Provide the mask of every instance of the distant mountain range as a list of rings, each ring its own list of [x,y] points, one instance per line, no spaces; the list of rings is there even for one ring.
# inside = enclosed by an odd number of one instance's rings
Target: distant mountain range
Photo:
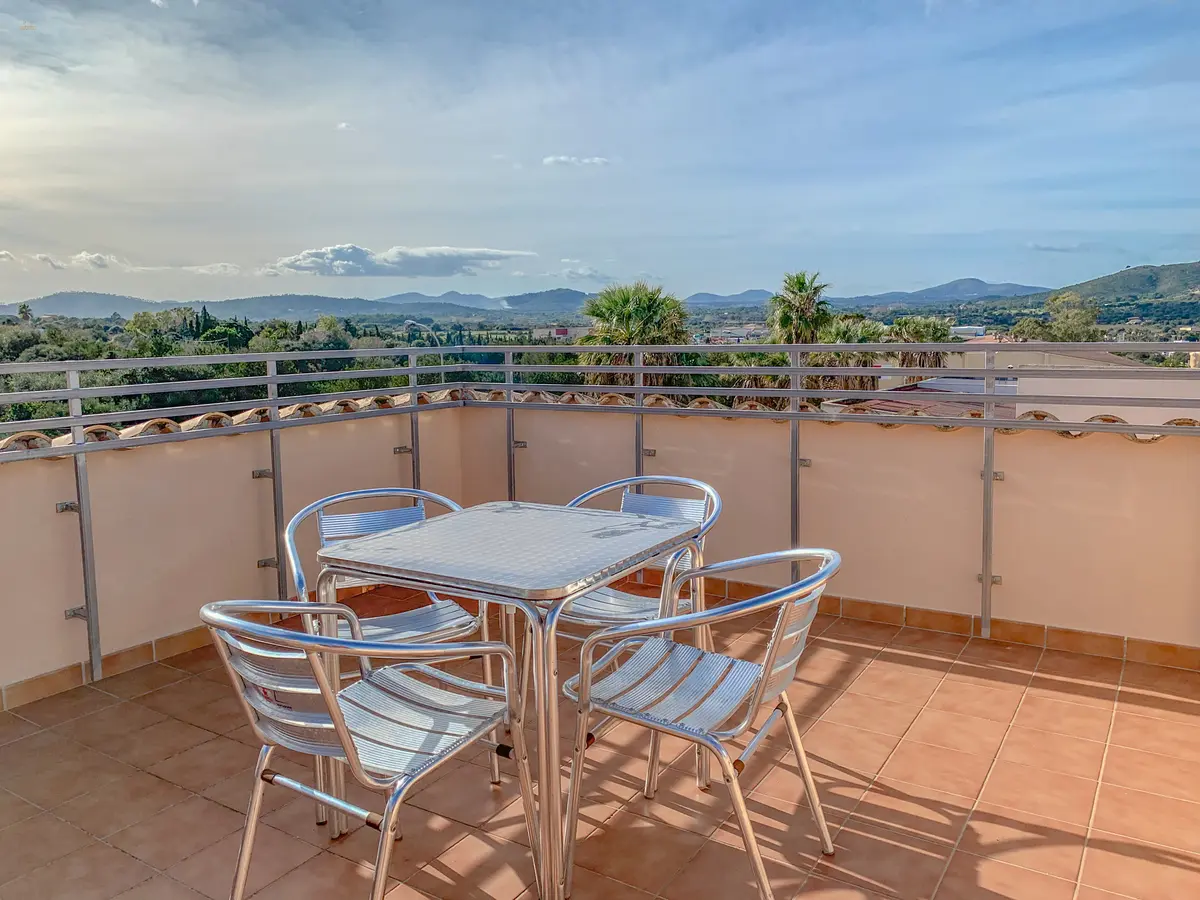
[[[436,296],[410,292],[373,299],[291,294],[248,297],[216,301],[150,301],[130,296],[85,292],[61,292],[30,300],[35,315],[59,315],[83,318],[105,318],[115,313],[126,319],[139,311],[156,311],[185,306],[195,308],[205,305],[216,316],[227,318],[311,320],[324,313],[340,317],[364,315],[405,317],[416,316],[450,319],[515,318],[576,317],[589,294],[568,287],[498,298],[452,291]],[[1065,288],[1104,302],[1169,299],[1200,300],[1200,262],[1157,266],[1138,266]],[[837,307],[901,308],[959,304],[995,299],[1026,297],[1031,305],[1038,305],[1053,289],[1012,283],[991,283],[969,277],[913,292],[898,292],[829,299]],[[756,289],[730,295],[698,293],[685,298],[687,305],[698,308],[761,306],[771,295],[771,291]],[[0,304],[0,315],[16,315],[19,304]]]

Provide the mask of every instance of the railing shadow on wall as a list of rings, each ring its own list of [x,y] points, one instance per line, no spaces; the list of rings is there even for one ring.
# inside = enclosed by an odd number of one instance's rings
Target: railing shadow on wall
[[[24,404],[62,414],[0,422],[0,473],[8,605],[23,628],[0,685],[79,660],[78,617],[88,626],[85,677],[100,677],[108,657],[192,622],[195,606],[219,592],[288,595],[280,536],[288,515],[306,501],[349,487],[406,484],[442,491],[466,503],[506,498],[559,503],[595,484],[633,473],[680,472],[711,481],[726,499],[726,519],[713,535],[714,559],[802,543],[845,547],[841,595],[964,617],[984,637],[992,631],[994,585],[1002,583],[1009,620],[1046,623],[1048,598],[1068,611],[1057,619],[1116,634],[1130,634],[1128,611],[1111,596],[1098,601],[1082,571],[1107,572],[1117,596],[1131,578],[1114,557],[1128,550],[1171,565],[1141,566],[1137,577],[1161,595],[1197,594],[1196,527],[1186,513],[1199,480],[1194,442],[1163,442],[1150,461],[1129,456],[1164,437],[1200,437],[1200,422],[1177,415],[1163,423],[1124,422],[1125,409],[1200,410],[1200,369],[1008,366],[1004,356],[1032,345],[905,345],[905,350],[980,356],[981,367],[890,369],[812,365],[819,355],[895,351],[887,345],[738,346],[739,353],[788,353],[788,366],[647,365],[643,347],[444,347],[445,365],[420,365],[424,349],[390,349],[0,364],[0,413]],[[940,379],[935,405],[922,407],[916,394],[872,387],[880,376]],[[627,353],[627,365],[523,363],[525,354]],[[1162,634],[1200,639],[1195,604],[1162,611]],[[1163,352],[1165,344],[1046,345],[1040,353]],[[996,387],[1023,378],[1066,386],[1057,393],[1020,393],[1025,413],[1017,415],[1013,392]],[[1079,421],[1038,411],[1098,405],[1113,411]],[[1107,433],[1131,439],[1083,445],[1060,437]],[[213,376],[170,381],[162,374],[208,367]],[[655,347],[655,355],[704,353],[716,347]],[[141,408],[85,411],[89,405],[123,400]],[[655,384],[659,376],[696,376],[702,383]],[[1154,397],[1155,382],[1192,386]],[[996,442],[996,435],[1035,432],[1024,442]],[[1093,385],[1085,396],[1070,390],[1081,380]],[[156,448],[127,458],[117,450]]]

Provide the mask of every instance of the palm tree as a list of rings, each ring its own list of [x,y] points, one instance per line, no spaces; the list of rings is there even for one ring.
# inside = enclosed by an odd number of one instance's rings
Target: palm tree
[[[832,321],[834,317],[827,300],[822,297],[829,284],[819,282],[819,273],[800,272],[785,274],[780,291],[768,300],[768,323],[771,329],[773,342],[789,344],[814,343],[821,327]]]
[[[26,301],[18,305],[17,315],[21,322],[28,323],[32,321],[33,316],[31,306]]]
[[[585,301],[582,313],[594,320],[591,332],[580,339],[580,344],[617,346],[624,345],[677,345],[690,343],[686,307],[675,295],[665,292],[661,286],[651,286],[642,280],[631,284],[611,285]],[[603,353],[595,351],[581,354],[581,362],[585,365],[629,365],[632,361],[628,353]],[[586,378],[590,384],[632,385],[632,375],[623,373],[590,373]],[[646,354],[643,361],[648,365],[668,365],[671,360],[670,354]],[[649,385],[662,385],[668,381],[663,375],[647,373],[644,382]]]
[[[719,382],[721,386],[747,390],[747,395],[737,395],[730,398],[732,405],[747,400],[753,400],[774,409],[785,409],[788,405],[788,399],[783,397],[765,396],[755,396],[752,391],[763,388],[786,388],[790,386],[790,376],[785,374],[781,375],[757,374],[744,374],[740,375],[720,375]],[[727,364],[724,360],[711,359],[709,365],[719,365],[726,364],[742,367],[763,367],[772,366],[785,367],[789,365],[789,359],[787,353],[762,353],[734,352],[729,355]]]
[[[953,338],[948,320],[932,316],[902,316],[896,318],[888,329],[887,340],[902,343],[947,343]],[[898,351],[896,355],[900,367],[919,368],[945,368],[948,356],[945,351],[926,351],[922,352]],[[905,384],[915,383],[925,379],[920,376],[905,377]]]
[[[885,330],[882,323],[859,316],[848,315],[835,317],[818,331],[818,342],[824,344],[882,343],[884,339]],[[883,354],[871,351],[841,352],[816,352],[809,358],[809,364],[815,366],[866,368],[874,366]],[[821,375],[806,381],[806,386],[824,389],[853,390],[878,390],[879,378],[873,375],[829,376]]]

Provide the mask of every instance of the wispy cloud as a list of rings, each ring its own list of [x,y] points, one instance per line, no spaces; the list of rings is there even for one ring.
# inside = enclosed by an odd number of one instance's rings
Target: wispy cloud
[[[1072,254],[1092,251],[1097,249],[1101,246],[1093,242],[1046,243],[1040,242],[1031,242],[1027,245],[1030,250],[1045,253]]]
[[[82,251],[65,259],[59,258],[47,253],[30,254],[28,258],[40,262],[57,271],[65,271],[69,269],[95,271],[107,270],[126,273],[177,272],[202,275],[219,275],[230,276],[239,274],[242,269],[234,263],[216,263],[196,265],[168,266],[164,265],[154,266],[137,265],[114,255]],[[0,255],[0,259],[4,259],[4,252],[16,262],[16,257],[4,250]]]
[[[260,270],[263,275],[294,273],[333,276],[449,277],[459,275],[474,275],[481,269],[497,268],[507,260],[537,255],[529,251],[481,248],[437,247],[410,247],[398,246],[378,252],[351,243],[316,249],[305,250],[298,254],[282,258]]]
[[[583,265],[581,266],[564,268],[557,274],[570,281],[583,281],[605,283],[610,283],[617,280],[611,276],[602,272],[591,266]]]
[[[542,161],[543,166],[572,166],[576,167],[589,166],[605,166],[609,165],[611,161],[607,158],[598,156],[588,157],[580,157],[563,155],[545,156]]]
[[[17,263],[18,261],[16,256],[12,252],[5,250],[0,250],[0,261]]]
[[[342,131],[350,131],[354,130],[350,123],[342,121],[337,124],[335,130]]]

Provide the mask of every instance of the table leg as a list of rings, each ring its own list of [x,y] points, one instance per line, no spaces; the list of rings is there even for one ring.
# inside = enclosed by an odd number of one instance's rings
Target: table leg
[[[542,665],[545,690],[543,705],[543,725],[549,747],[546,769],[546,779],[541,789],[543,804],[542,816],[544,832],[548,839],[544,855],[547,861],[544,866],[546,873],[543,884],[550,886],[542,895],[549,900],[563,900],[565,889],[561,771],[559,755],[558,718],[559,685],[556,631],[559,617],[565,604],[558,604],[546,616],[542,641]]]
[[[324,765],[324,775],[325,787],[328,792],[339,799],[345,799],[344,771],[339,763],[332,759],[318,760],[318,765]],[[318,579],[316,591],[318,602],[322,604],[337,604],[336,577],[332,573],[322,572]],[[348,832],[348,822],[345,814],[335,809],[326,809],[327,825],[330,839],[335,839]],[[340,686],[340,660],[336,654],[326,654],[324,661],[329,681],[336,692]],[[336,637],[338,633],[338,620],[336,616],[319,616],[319,625],[321,633],[330,636]]]

